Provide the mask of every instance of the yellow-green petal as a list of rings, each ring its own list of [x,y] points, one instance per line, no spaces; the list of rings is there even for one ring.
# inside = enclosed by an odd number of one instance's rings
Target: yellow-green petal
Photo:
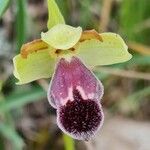
[[[87,40],[83,42],[79,43],[79,44],[76,50],[76,55],[80,58],[88,65],[91,67],[94,67],[100,65],[107,65],[124,62],[129,60],[133,57],[132,56],[128,51],[128,48],[124,41],[123,40],[118,34],[112,33],[104,33],[100,34],[102,38],[102,41],[100,41],[96,39]]]
[[[49,32],[43,33],[41,34],[42,40],[54,48],[57,49],[65,50],[70,48],[74,46],[79,40],[81,36],[82,30],[82,28],[80,27],[74,27],[67,25],[63,24],[59,24],[55,26],[48,31]]]
[[[49,29],[58,24],[65,24],[64,18],[63,17],[55,1],[56,0],[47,0],[48,4],[48,17],[49,15],[48,20],[48,24],[47,22],[48,29]]]
[[[29,54],[27,58],[23,58],[20,54],[16,56],[13,58],[14,68],[14,76],[20,81],[16,84],[23,84],[28,83],[35,80],[42,78],[50,78],[53,72],[54,68],[55,60],[50,57],[49,52],[46,48],[45,50],[43,50]]]

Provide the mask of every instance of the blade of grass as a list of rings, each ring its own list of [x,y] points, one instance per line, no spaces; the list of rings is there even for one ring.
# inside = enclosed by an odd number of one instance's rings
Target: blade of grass
[[[17,3],[17,9],[16,24],[16,38],[17,46],[17,50],[16,52],[20,51],[20,48],[25,41],[26,39],[26,19],[27,21],[26,10],[27,10],[26,5],[27,1],[25,0],[18,0],[16,1]]]
[[[13,96],[13,94],[7,97],[5,97],[5,101],[0,101],[0,112],[4,112],[9,111],[9,110],[18,108],[23,106],[31,102],[34,102],[40,100],[46,96],[46,92],[44,91],[40,88],[33,88],[32,90],[20,93],[16,95],[15,93]]]
[[[4,150],[4,141],[0,135],[0,150]]]
[[[21,150],[23,148],[24,144],[23,140],[21,138],[13,128],[12,128],[7,124],[0,122],[0,132],[4,137],[8,139],[12,142],[13,146],[15,149],[16,150]]]
[[[146,96],[150,95],[150,86],[147,87],[141,90],[137,91],[124,99],[127,100],[131,100],[140,101],[143,99],[140,99]]]
[[[146,73],[140,72],[129,70],[125,70],[116,68],[108,67],[100,67],[98,68],[100,73],[101,72],[107,73],[112,75],[121,76],[119,77],[133,78],[137,79],[150,80],[150,73]]]
[[[0,0],[0,19],[6,10],[9,4],[10,0]]]
[[[121,8],[119,13],[120,17],[120,28],[122,32],[127,37],[129,41],[134,41],[147,44],[149,43],[149,38],[150,30],[148,29],[144,31],[140,32],[135,32],[136,27],[144,21],[148,19],[149,18],[149,14],[150,2],[149,4],[147,0],[138,1],[136,0],[123,0],[121,4]],[[135,13],[131,13],[131,9],[133,12],[137,12]]]
[[[127,114],[131,112],[137,112],[139,110],[140,102],[142,102],[143,98],[147,96],[150,96],[150,86],[147,87],[141,90],[139,90],[135,92],[127,97],[122,99],[117,105],[118,109],[122,112]]]
[[[64,142],[65,150],[75,150],[74,144],[74,140],[72,138],[65,134],[63,134],[63,138]]]

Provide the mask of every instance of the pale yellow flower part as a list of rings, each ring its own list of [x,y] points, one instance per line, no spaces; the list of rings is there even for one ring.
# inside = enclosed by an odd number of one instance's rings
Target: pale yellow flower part
[[[81,27],[77,27],[77,28],[67,25],[63,24],[59,24],[53,27],[48,31],[46,33],[42,33],[41,35],[41,39],[45,42],[51,46],[56,49],[66,50],[72,47],[78,42],[80,38],[82,33],[82,29]]]
[[[43,41],[40,39],[23,45],[21,49],[21,53],[15,57],[14,57],[13,61],[14,65],[14,73],[15,77],[19,80],[18,84],[23,84],[42,78],[50,78],[54,70],[54,66],[58,59],[63,57],[69,60],[73,56],[80,58],[87,66],[92,68],[96,66],[103,65],[107,65],[124,62],[129,60],[133,56],[128,52],[128,48],[123,40],[118,34],[112,33],[103,33],[99,34],[94,30],[89,30],[82,32],[82,29],[80,27],[76,28],[66,25],[59,24],[50,29],[47,33],[43,33],[42,37]]]
[[[29,54],[27,58],[23,58],[20,53],[19,55],[18,55],[13,58],[14,68],[14,76],[20,81],[16,84],[23,84],[28,83],[35,80],[42,78],[49,78],[51,77],[54,70],[55,60],[56,59],[51,58],[49,54],[49,50],[45,49],[46,50],[43,50]]]
[[[132,56],[128,51],[128,47],[120,36],[120,35],[113,33],[101,33],[100,36],[102,37],[102,41],[100,41],[96,39],[87,40],[79,43],[79,44],[76,49],[76,56],[80,58],[85,62],[88,66],[93,67],[101,65],[107,65],[124,62],[129,60],[133,57]]]

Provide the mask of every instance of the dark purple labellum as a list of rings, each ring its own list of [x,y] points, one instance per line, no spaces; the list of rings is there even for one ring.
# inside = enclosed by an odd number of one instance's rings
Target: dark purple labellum
[[[83,140],[87,140],[91,138],[101,126],[103,122],[104,117],[102,109],[101,110],[100,100],[103,95],[103,87],[101,83],[95,76],[78,58],[74,57],[72,57],[69,61],[64,58],[61,58],[58,63],[53,77],[51,83],[48,93],[48,99],[50,103],[53,107],[57,109],[57,121],[58,125],[62,131],[76,139]]]

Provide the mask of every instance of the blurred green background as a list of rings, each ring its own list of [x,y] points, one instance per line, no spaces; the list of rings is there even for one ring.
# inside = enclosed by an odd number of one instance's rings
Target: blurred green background
[[[90,29],[94,28],[100,32],[114,32],[120,34],[126,42],[133,57],[131,60],[125,63],[108,66],[103,66],[95,68],[94,72],[103,83],[105,88],[105,93],[102,101],[105,112],[105,122],[102,129],[92,141],[88,142],[77,141],[72,139],[65,135],[57,128],[56,121],[55,111],[48,103],[45,89],[51,80],[41,80],[25,85],[19,86],[15,85],[16,80],[13,74],[12,57],[19,53],[22,44],[40,37],[40,32],[47,30],[46,26],[47,22],[47,0],[0,0],[0,150],[73,150],[121,150],[149,150],[150,144],[150,58],[150,0],[64,0],[56,0],[56,1],[64,16],[67,23],[74,26],[80,25],[85,29]]]

